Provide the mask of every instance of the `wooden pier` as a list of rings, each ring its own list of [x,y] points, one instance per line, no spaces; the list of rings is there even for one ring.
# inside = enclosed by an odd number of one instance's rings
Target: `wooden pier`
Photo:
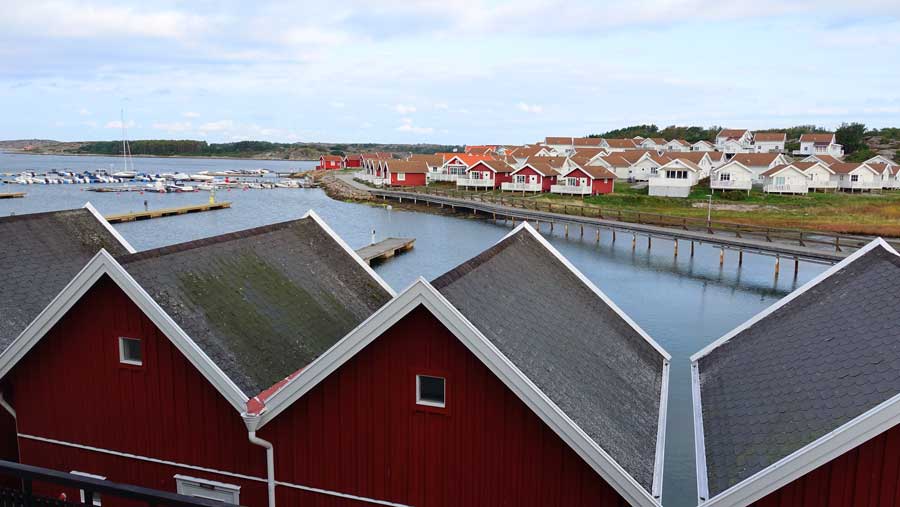
[[[393,257],[398,254],[409,250],[413,248],[415,242],[415,238],[388,238],[384,240],[359,249],[355,252],[369,265],[374,261],[381,261]]]
[[[151,210],[110,215],[105,217],[108,222],[113,223],[119,223],[181,215],[186,214],[210,211],[231,208],[231,202],[227,202],[208,203],[204,204]]]
[[[478,200],[425,193],[377,189],[366,189],[373,195],[380,198],[448,207],[458,210],[468,210],[475,214],[487,215],[495,220],[510,221],[514,224],[523,221],[531,222],[539,231],[544,225],[552,234],[555,227],[562,230],[567,239],[573,233],[584,239],[586,229],[593,230],[594,240],[599,242],[601,231],[608,232],[615,243],[617,234],[628,238],[633,248],[637,247],[638,237],[645,238],[647,249],[651,248],[653,238],[673,241],[673,256],[679,256],[679,243],[689,246],[689,255],[693,257],[695,243],[710,245],[720,250],[719,261],[721,266],[725,263],[725,250],[738,252],[738,265],[742,265],[744,253],[768,256],[774,259],[774,270],[777,275],[783,262],[792,261],[794,273],[798,270],[800,261],[830,265],[838,262],[857,249],[869,242],[868,238],[841,236],[828,237],[826,241],[816,241],[816,232],[808,232],[793,243],[775,238],[775,234],[752,234],[744,232],[729,234],[711,229],[695,230],[685,227],[680,228],[621,221],[601,215],[595,216],[576,215],[510,206],[486,199]]]
[[[26,195],[25,192],[14,192],[12,193],[0,193],[0,199],[21,198],[22,198]]]

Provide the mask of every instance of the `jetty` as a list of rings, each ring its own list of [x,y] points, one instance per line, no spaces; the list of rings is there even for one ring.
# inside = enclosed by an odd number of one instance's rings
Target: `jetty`
[[[210,211],[231,208],[231,202],[227,201],[222,202],[210,203],[195,205],[160,209],[109,215],[104,218],[110,223],[119,223],[181,215],[186,214]]]
[[[0,199],[21,198],[22,198],[26,195],[25,192],[14,192],[12,193],[0,193]]]
[[[415,238],[388,238],[381,241],[356,250],[356,252],[368,265],[375,261],[381,261],[414,248]]]

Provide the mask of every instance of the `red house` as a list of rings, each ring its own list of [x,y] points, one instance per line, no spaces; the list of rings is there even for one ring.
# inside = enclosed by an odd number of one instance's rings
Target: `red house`
[[[703,506],[757,507],[805,506],[896,506],[900,488],[900,321],[894,312],[881,312],[885,301],[895,301],[900,294],[900,255],[884,241],[877,239],[691,357],[699,504]]]
[[[385,178],[389,180],[389,186],[425,186],[427,182],[427,175],[429,171],[429,167],[425,161],[408,161],[396,159],[393,159],[384,161]]]
[[[526,223],[489,249],[430,283],[421,278],[313,363],[255,402],[247,416],[249,427],[274,446],[274,466],[279,483],[276,501],[281,505],[311,505],[317,495],[309,489],[281,485],[289,483],[345,493],[359,499],[395,505],[638,506],[659,506],[669,356]],[[531,311],[534,305],[546,305],[553,300],[554,313]],[[348,501],[336,505],[362,505]]]
[[[343,160],[343,168],[357,168],[361,167],[361,159],[362,161],[361,155],[346,155]]]
[[[339,155],[322,155],[320,158],[320,163],[317,169],[334,170],[339,170],[343,168],[344,158]]]
[[[253,398],[311,362],[391,298],[393,291],[312,212],[301,219],[114,258],[102,249],[0,356],[0,386],[4,408],[16,418],[19,456],[22,463],[101,476],[111,480],[261,507],[269,504],[270,478],[266,458],[269,446],[246,427],[244,417]],[[78,498],[78,491],[69,491],[68,498]],[[41,491],[55,497],[60,491]]]
[[[551,186],[551,192],[561,194],[588,195],[595,195],[612,193],[614,188],[615,174],[604,167],[598,166],[583,165],[583,166],[574,165],[558,178],[558,184]]]
[[[511,174],[515,169],[504,161],[488,159],[475,161],[465,170],[465,175],[458,178],[456,183],[458,187],[488,189],[496,189],[501,187],[502,183],[511,181]],[[451,164],[452,160],[448,162],[448,166]]]
[[[393,293],[313,215],[305,219],[120,257],[100,252],[0,357],[0,375],[5,403],[16,414],[22,462],[103,476],[112,480],[199,494],[249,506],[423,506],[470,505],[658,507],[661,494],[669,356],[530,226],[523,224],[491,248],[430,283],[422,279],[371,314]],[[552,300],[554,313],[530,311]]]
[[[532,161],[515,170],[511,174],[511,181],[502,183],[500,188],[505,191],[540,192],[549,192],[552,185],[556,183],[559,174],[552,166],[549,162],[537,160]]]

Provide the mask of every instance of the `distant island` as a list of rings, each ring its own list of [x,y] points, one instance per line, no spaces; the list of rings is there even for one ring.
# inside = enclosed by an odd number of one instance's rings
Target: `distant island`
[[[267,160],[317,160],[323,155],[343,155],[377,151],[396,153],[426,153],[463,151],[463,146],[430,144],[329,143],[276,143],[261,141],[244,141],[228,143],[210,143],[194,140],[137,140],[128,142],[131,156],[233,158]],[[0,150],[19,153],[53,155],[99,155],[122,156],[122,141],[82,141],[66,142],[38,139],[0,141]]]

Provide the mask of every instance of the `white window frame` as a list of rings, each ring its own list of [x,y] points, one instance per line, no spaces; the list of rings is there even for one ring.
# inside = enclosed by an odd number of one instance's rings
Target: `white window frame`
[[[400,181],[405,181],[406,179],[406,173],[405,173],[399,172],[401,173],[397,173],[397,180]]]
[[[446,408],[446,377],[443,377],[435,375],[424,375],[416,374],[416,404],[421,405],[440,408]],[[440,403],[422,399],[420,389],[421,384],[420,379],[423,377],[434,378],[442,380],[443,386],[443,396],[444,402]]]
[[[135,366],[143,366],[143,361],[144,349],[142,339],[123,336],[118,337],[119,355],[119,359],[120,363]],[[129,359],[125,357],[125,349],[124,344],[126,340],[136,341],[140,346],[141,356],[140,360]]]
[[[176,481],[176,492],[179,494],[199,498],[217,500],[221,500],[217,497],[205,496],[191,493],[189,488],[194,487],[201,490],[207,490],[232,496],[234,506],[240,504],[240,486],[226,483],[177,474],[173,477]]]
[[[859,175],[857,174],[852,174],[851,177],[850,181],[853,182],[858,182],[859,180]]]
[[[106,480],[106,477],[94,474],[72,470],[69,472],[73,475],[75,475],[101,480]],[[92,498],[92,504],[97,507],[102,506],[102,497],[99,492],[94,491]],[[80,503],[83,504],[85,503],[85,494],[83,489],[79,490]]]

